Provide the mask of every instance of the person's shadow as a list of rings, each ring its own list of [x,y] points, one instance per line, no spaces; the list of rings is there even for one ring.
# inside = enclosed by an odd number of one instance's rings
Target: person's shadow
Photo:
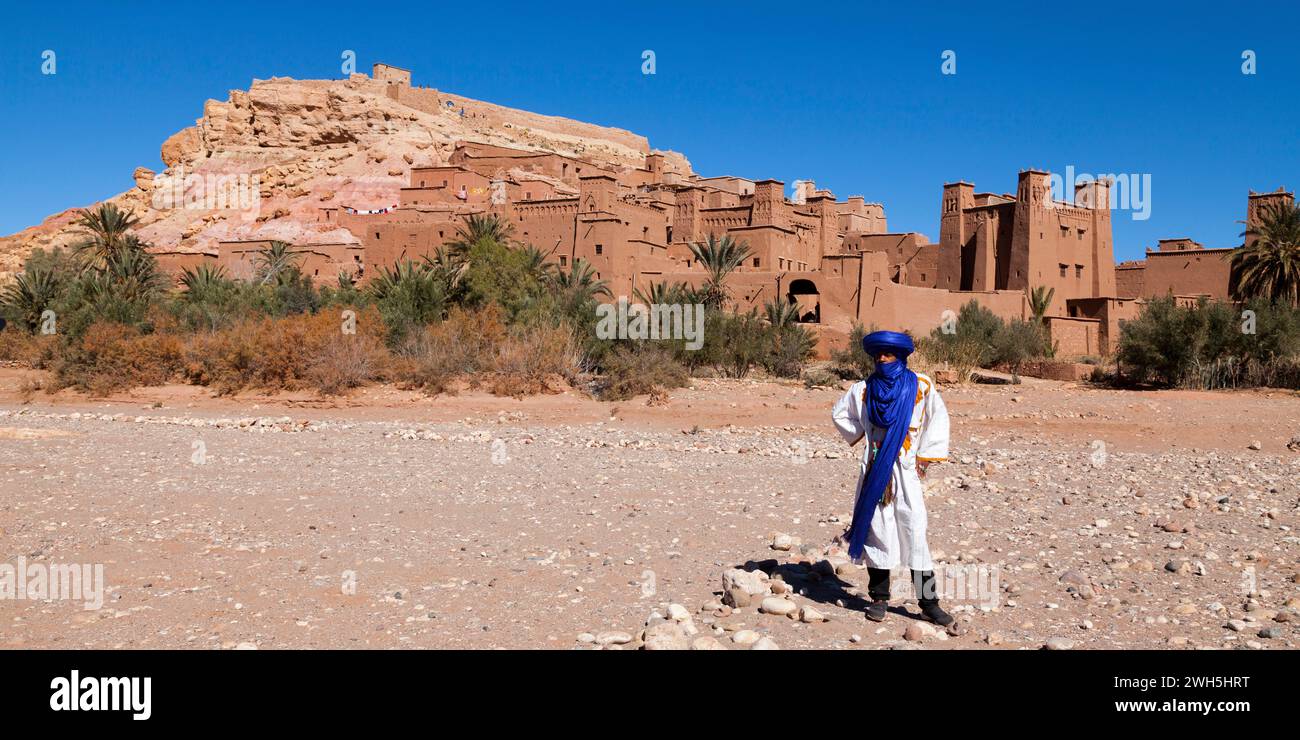
[[[779,576],[797,594],[816,603],[839,606],[863,616],[870,601],[865,597],[867,573],[863,568],[861,572],[863,582],[861,586],[843,580],[825,560],[812,563],[782,563],[774,558],[758,561],[751,560],[735,567],[745,571],[761,570],[770,577]],[[924,618],[918,613],[913,613],[900,604],[891,604],[888,612],[920,621]]]

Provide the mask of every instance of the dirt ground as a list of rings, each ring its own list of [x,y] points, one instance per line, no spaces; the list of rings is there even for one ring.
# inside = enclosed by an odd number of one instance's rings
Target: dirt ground
[[[768,381],[697,380],[661,405],[598,402],[575,391],[518,400],[471,392],[433,398],[389,387],[366,388],[340,400],[305,393],[214,398],[202,387],[166,386],[98,400],[67,392],[22,399],[19,385],[31,372],[0,368],[0,563],[36,565],[103,564],[103,608],[84,609],[85,599],[0,599],[0,646],[83,648],[633,648],[665,622],[697,647],[878,648],[1294,648],[1298,643],[1300,450],[1286,446],[1300,431],[1300,396],[1287,392],[1111,391],[1051,381],[941,388],[954,421],[951,460],[929,470],[930,544],[944,572],[973,586],[943,600],[961,625],[950,633],[922,626],[904,583],[885,623],[867,622],[862,613],[865,571],[839,562],[825,548],[848,524],[858,455],[833,432],[828,413],[843,389]],[[737,610],[721,604],[723,572],[755,569],[809,621],[759,612],[763,594]]]

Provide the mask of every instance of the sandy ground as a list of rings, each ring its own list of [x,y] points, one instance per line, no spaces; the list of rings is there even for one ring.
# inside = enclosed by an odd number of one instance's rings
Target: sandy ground
[[[1287,648],[1298,644],[1300,451],[1286,446],[1300,431],[1300,396],[1284,392],[1119,392],[1049,381],[942,388],[953,418],[952,460],[931,470],[926,482],[933,551],[948,575],[946,607],[961,619],[953,634],[923,627],[904,583],[884,624],[869,623],[862,614],[865,571],[822,559],[849,519],[857,454],[835,436],[828,411],[842,390],[773,382],[697,380],[662,404],[597,402],[575,392],[517,400],[470,392],[435,399],[383,386],[331,401],[307,393],[215,399],[204,389],[171,385],[104,399],[39,393],[26,404],[17,392],[25,371],[0,368],[0,556],[11,565],[103,564],[103,608],[84,610],[84,600],[0,600],[0,647],[280,648],[634,648],[649,620],[656,643],[742,647],[755,640],[790,648]],[[723,571],[763,569],[769,586],[814,622],[759,612],[762,595],[738,610],[721,604]]]

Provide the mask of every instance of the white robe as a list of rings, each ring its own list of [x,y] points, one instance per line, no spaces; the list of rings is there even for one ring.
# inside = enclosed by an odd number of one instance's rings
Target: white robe
[[[862,562],[873,568],[892,569],[900,566],[917,570],[933,570],[933,563],[926,538],[927,518],[922,485],[916,469],[917,461],[938,462],[947,459],[949,439],[949,417],[945,406],[932,379],[918,372],[918,391],[908,435],[894,465],[892,478],[872,519]],[[866,437],[870,442],[865,446],[856,489],[861,495],[862,481],[887,430],[873,425],[867,417],[864,400],[866,381],[860,381],[853,385],[835,405],[832,415],[836,428],[851,445]]]

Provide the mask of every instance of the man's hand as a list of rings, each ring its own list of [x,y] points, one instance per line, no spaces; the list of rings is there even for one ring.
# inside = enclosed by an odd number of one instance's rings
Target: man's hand
[[[917,466],[918,474],[921,479],[924,479],[926,476],[927,469],[931,463],[927,461],[918,461]]]

